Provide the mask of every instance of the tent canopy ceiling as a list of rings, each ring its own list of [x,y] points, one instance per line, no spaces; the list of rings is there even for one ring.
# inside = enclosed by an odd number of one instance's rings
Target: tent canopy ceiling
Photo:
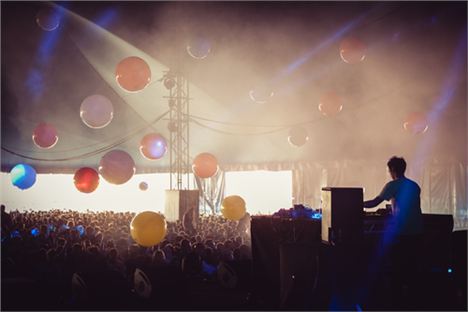
[[[126,2],[102,2],[52,3],[2,2],[2,136],[2,171],[7,171],[18,162],[27,162],[43,172],[69,171],[85,166],[97,168],[106,150],[115,149],[126,150],[136,162],[137,172],[165,171],[169,165],[168,155],[157,161],[146,160],[139,152],[140,139],[147,133],[157,131],[168,139],[167,116],[158,119],[168,110],[168,91],[160,80],[168,68],[180,70],[190,82],[190,156],[206,151],[216,155],[220,164],[287,162],[330,159],[385,158],[394,154],[407,156],[423,154],[454,155],[466,160],[466,25],[466,2]],[[129,93],[121,89],[115,79],[116,64],[127,56],[142,57],[151,67],[151,83],[141,92]],[[91,129],[80,120],[80,106],[85,97],[99,93],[111,100],[115,111],[112,122],[103,129]],[[357,64],[349,64],[340,59],[339,46],[343,39],[350,36],[360,38],[367,46],[365,59]],[[53,148],[44,150],[35,146],[31,138],[34,129],[39,122],[54,124],[60,138]],[[422,135],[411,135],[402,128],[405,117],[412,111],[427,111],[431,117],[428,131]],[[37,12],[49,5],[63,9],[59,28],[45,32],[36,22]],[[343,97],[343,110],[334,117],[324,117],[318,109],[321,97],[330,90]],[[205,59],[194,59],[186,51],[187,41],[200,36],[211,43],[211,51]],[[307,129],[309,140],[303,147],[293,147],[287,140],[289,131],[295,124]],[[262,89],[273,93],[266,103],[253,101],[248,94]]]

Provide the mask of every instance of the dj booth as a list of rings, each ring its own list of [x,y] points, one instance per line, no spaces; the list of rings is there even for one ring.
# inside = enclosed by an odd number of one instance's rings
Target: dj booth
[[[285,308],[309,308],[328,309],[331,298],[331,292],[355,288],[368,275],[373,275],[372,258],[382,241],[386,224],[392,220],[388,215],[381,215],[374,213],[364,214],[362,207],[362,197],[358,189],[340,188],[328,188],[326,197],[323,201],[322,219],[311,219],[303,218],[297,219],[268,216],[253,216],[251,220],[251,230],[254,284],[254,293],[266,309]],[[453,228],[453,219],[451,215],[443,215],[423,214],[424,232],[421,242],[421,259],[425,259],[420,268],[427,270],[447,270],[450,262],[450,240]]]

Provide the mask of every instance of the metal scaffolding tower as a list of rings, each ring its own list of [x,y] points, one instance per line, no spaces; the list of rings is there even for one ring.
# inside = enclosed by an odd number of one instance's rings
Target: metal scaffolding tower
[[[170,190],[177,190],[190,189],[189,184],[189,175],[191,168],[189,153],[189,81],[179,72],[168,71],[164,77],[164,85],[169,91],[169,95],[168,99],[169,105],[169,121],[168,126],[170,133],[169,148],[170,164]]]

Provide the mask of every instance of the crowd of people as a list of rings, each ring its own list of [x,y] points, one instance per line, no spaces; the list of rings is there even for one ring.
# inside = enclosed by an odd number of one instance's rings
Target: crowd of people
[[[100,307],[124,308],[132,304],[129,297],[138,298],[139,289],[135,282],[135,270],[142,270],[150,280],[152,291],[149,297],[161,307],[183,308],[183,304],[191,304],[185,300],[180,300],[180,296],[191,292],[191,285],[210,285],[223,288],[217,271],[221,264],[236,262],[247,262],[251,260],[250,232],[247,222],[229,221],[218,215],[200,216],[188,226],[183,220],[167,223],[166,235],[163,241],[152,247],[142,247],[135,243],[130,234],[130,223],[135,214],[131,212],[119,213],[110,211],[100,212],[87,211],[83,212],[58,210],[42,211],[7,212],[2,204],[2,283],[9,281],[27,280],[36,289],[32,292],[40,294],[41,304],[48,308],[73,307],[87,302],[95,308],[100,304],[105,305]],[[78,275],[80,281],[86,284],[87,293],[82,296],[74,288],[72,281],[78,279],[73,275]],[[14,286],[8,288],[14,293]]]

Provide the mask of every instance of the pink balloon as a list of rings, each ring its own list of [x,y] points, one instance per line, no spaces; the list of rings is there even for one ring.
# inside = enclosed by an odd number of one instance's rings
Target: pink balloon
[[[140,190],[145,191],[148,189],[148,185],[147,183],[143,181],[144,182],[140,182],[139,186]]]
[[[120,150],[113,150],[106,153],[101,159],[100,163],[99,172],[104,179],[109,183],[118,185],[126,183],[127,181],[131,179],[135,172],[135,162],[129,154],[124,151]]]
[[[288,142],[292,145],[298,147],[302,146],[303,145],[309,140],[309,136],[308,135],[307,130],[301,127],[296,127],[289,130]]]
[[[361,40],[354,37],[348,37],[343,40],[340,45],[340,55],[343,61],[350,64],[355,64],[360,62],[365,59],[367,47]]]
[[[82,120],[87,126],[91,128],[96,129],[102,128],[106,126],[112,121],[113,117],[113,106],[111,101],[104,96],[96,94],[89,96],[83,100],[80,109],[80,116]]]
[[[41,148],[45,149],[52,148],[58,141],[57,131],[56,131],[55,127],[50,124],[44,123],[39,123],[36,127],[33,132],[32,139],[35,145]]]
[[[327,117],[331,117],[337,114],[342,111],[343,105],[343,101],[342,97],[336,94],[336,93],[332,91],[326,93],[321,96],[320,101],[318,108],[321,113],[325,116]]]
[[[150,160],[156,160],[162,158],[166,154],[167,148],[167,144],[165,139],[162,135],[155,133],[149,133],[143,137],[140,143],[140,151],[142,155],[146,158]]]
[[[428,115],[423,112],[410,112],[405,119],[403,126],[406,131],[411,133],[414,134],[420,134],[424,133],[428,130],[429,124],[427,116]]]

